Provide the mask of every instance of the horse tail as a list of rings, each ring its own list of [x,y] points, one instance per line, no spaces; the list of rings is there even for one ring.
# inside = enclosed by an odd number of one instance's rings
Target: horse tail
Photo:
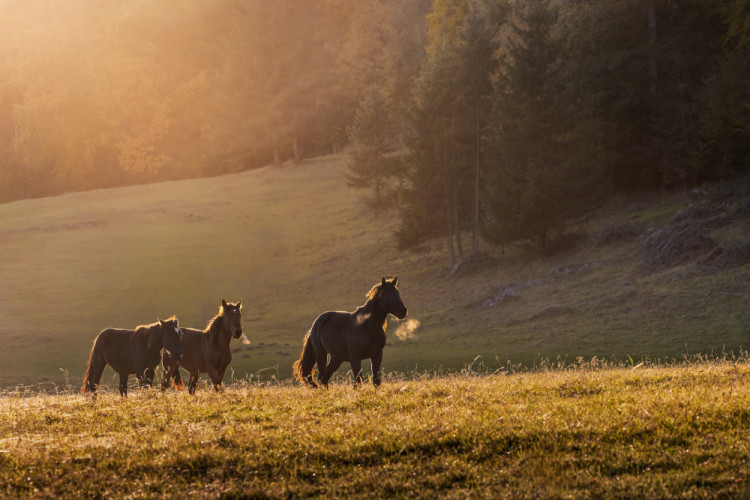
[[[100,341],[101,333],[95,340],[92,346],[88,363],[87,369],[84,375],[81,389],[84,394],[90,391],[94,392],[96,383],[94,380],[96,378],[95,371],[96,370],[95,365],[101,364],[104,360],[101,350]]]
[[[316,360],[314,348],[311,339],[312,329],[308,331],[303,340],[303,348],[300,357],[293,365],[293,375],[299,382],[306,382],[313,387],[317,387],[317,385],[313,379],[312,375]]]

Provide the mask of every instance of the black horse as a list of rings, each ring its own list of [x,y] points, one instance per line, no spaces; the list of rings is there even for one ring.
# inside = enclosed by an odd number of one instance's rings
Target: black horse
[[[384,276],[379,284],[373,287],[366,296],[367,302],[352,312],[329,311],[318,316],[304,338],[301,356],[293,365],[293,374],[297,380],[306,382],[313,387],[318,387],[313,378],[313,371],[316,365],[319,373],[319,380],[322,385],[327,385],[330,378],[344,361],[350,362],[356,383],[362,383],[361,363],[362,359],[371,359],[374,386],[380,385],[382,356],[386,340],[385,330],[388,314],[392,314],[401,320],[407,316],[407,309],[401,300],[399,290],[396,288],[398,277],[388,281]]]
[[[170,352],[174,358],[180,359],[182,355],[180,339],[182,335],[178,325],[178,319],[173,316],[165,320],[159,320],[152,324],[139,326],[132,330],[108,328],[99,333],[91,350],[88,366],[83,382],[82,391],[95,393],[106,365],[110,365],[119,375],[119,390],[121,396],[127,396],[127,382],[129,374],[135,374],[141,386],[153,384],[155,369],[161,359],[162,348]]]

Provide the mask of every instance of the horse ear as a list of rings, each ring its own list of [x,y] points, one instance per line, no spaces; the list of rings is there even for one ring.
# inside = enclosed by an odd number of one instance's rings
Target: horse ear
[[[222,309],[226,309],[228,306],[225,300],[226,299],[222,299],[221,303]]]
[[[386,283],[386,278],[384,275],[381,280],[381,285],[385,285]]]
[[[398,281],[398,276],[397,276],[391,281],[393,282],[391,282],[393,286],[396,286]]]
[[[241,300],[237,302],[236,306],[239,310],[241,308],[242,300],[241,298]]]

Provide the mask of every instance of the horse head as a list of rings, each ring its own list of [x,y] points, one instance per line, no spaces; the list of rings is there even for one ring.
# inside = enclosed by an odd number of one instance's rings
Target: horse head
[[[399,319],[404,319],[408,312],[406,307],[402,302],[399,290],[396,286],[397,285],[398,277],[388,280],[383,275],[378,292],[376,296],[380,309],[385,312],[393,315]]]
[[[231,333],[234,339],[241,339],[243,332],[241,322],[242,317],[241,310],[241,301],[234,303],[227,303],[223,298],[221,303],[224,329]]]
[[[165,349],[175,361],[179,361],[182,356],[181,341],[182,333],[178,324],[178,317],[173,316],[164,320],[158,319],[161,331],[161,337],[162,345]]]

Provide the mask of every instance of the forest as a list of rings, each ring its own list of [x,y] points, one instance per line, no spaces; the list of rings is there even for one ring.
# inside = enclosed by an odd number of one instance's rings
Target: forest
[[[750,157],[750,0],[364,0],[215,0],[22,2],[5,0],[0,5],[0,202],[106,187],[217,175],[347,150],[350,154],[347,180],[351,186],[366,189],[374,207],[396,210],[402,222],[396,236],[402,248],[415,247],[430,238],[445,238],[451,263],[479,250],[479,241],[501,245],[524,239],[544,248],[552,244],[566,222],[586,215],[613,192],[691,188],[705,181],[732,179],[747,173]],[[471,248],[464,250],[461,235],[471,233]]]

